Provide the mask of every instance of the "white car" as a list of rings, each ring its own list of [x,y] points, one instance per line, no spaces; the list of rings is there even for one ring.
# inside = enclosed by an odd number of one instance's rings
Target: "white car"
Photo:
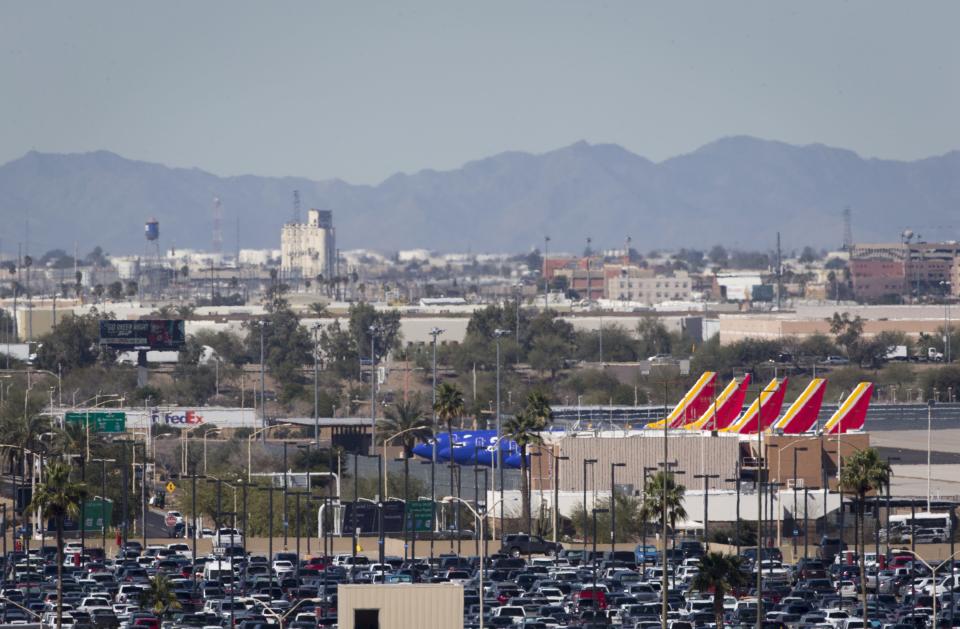
[[[172,518],[175,524],[184,524],[184,517],[180,512],[176,511],[168,511],[165,518],[169,519]]]
[[[824,614],[826,618],[826,623],[830,625],[835,629],[845,629],[846,622],[850,617],[847,612],[839,609],[831,609],[825,610]]]
[[[290,574],[295,570],[292,562],[287,560],[275,560],[272,565],[272,568],[275,574],[279,575],[284,574]]]
[[[556,605],[561,603],[565,599],[563,592],[558,588],[544,587],[539,589],[539,595],[547,600],[551,604]]]
[[[96,610],[108,610],[112,612],[112,605],[108,598],[105,597],[89,596],[82,600],[77,610],[91,614]]]

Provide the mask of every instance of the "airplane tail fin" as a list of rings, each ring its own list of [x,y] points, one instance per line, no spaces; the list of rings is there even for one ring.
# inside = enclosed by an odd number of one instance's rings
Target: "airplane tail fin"
[[[677,428],[685,425],[701,417],[712,402],[717,376],[716,372],[704,372],[701,376],[665,419],[647,424],[646,429],[663,429],[665,422],[671,428]]]
[[[799,434],[807,432],[816,422],[822,403],[826,387],[826,379],[814,378],[784,414],[773,426],[774,430],[779,430],[786,434]]]
[[[689,430],[719,430],[730,424],[739,414],[742,409],[746,391],[750,378],[748,373],[740,383],[735,378],[727,385],[714,402],[710,403],[707,409],[700,418],[693,422],[683,427]]]
[[[781,385],[783,381],[775,378],[768,383],[742,416],[721,431],[742,434],[755,433],[760,425],[761,415],[767,417],[772,402],[777,403],[775,398],[779,395],[780,401],[776,408],[776,414],[779,414],[779,410],[782,403],[783,394]]]
[[[823,431],[826,434],[844,433],[861,429],[864,425],[869,405],[875,385],[869,382],[861,382],[854,389],[829,420],[825,423]]]

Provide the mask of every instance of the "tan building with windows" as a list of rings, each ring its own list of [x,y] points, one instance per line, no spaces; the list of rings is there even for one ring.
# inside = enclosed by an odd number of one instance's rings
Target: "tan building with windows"
[[[608,299],[643,303],[648,305],[652,305],[668,301],[690,301],[692,288],[692,280],[686,272],[677,272],[672,275],[656,275],[652,269],[645,269],[634,266],[620,267],[620,272],[606,278],[606,293]]]
[[[309,209],[307,223],[289,223],[283,226],[281,236],[281,269],[285,276],[313,279],[320,275],[327,279],[335,272],[335,232],[332,219],[332,211],[327,210]]]

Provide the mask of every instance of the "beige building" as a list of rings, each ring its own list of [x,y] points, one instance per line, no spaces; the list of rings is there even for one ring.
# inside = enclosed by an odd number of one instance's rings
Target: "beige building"
[[[606,292],[608,299],[643,303],[648,305],[652,305],[668,301],[689,301],[691,296],[692,282],[687,272],[677,272],[670,276],[662,275],[656,275],[653,270],[640,268],[635,266],[623,266],[616,275],[607,277]]]
[[[451,583],[427,584],[400,584],[338,584],[337,616],[339,629],[451,629],[463,626],[463,586]]]
[[[312,279],[319,275],[329,278],[335,271],[335,232],[332,219],[332,211],[326,210],[309,209],[307,223],[289,223],[283,226],[281,236],[281,269],[286,276],[308,278]]]

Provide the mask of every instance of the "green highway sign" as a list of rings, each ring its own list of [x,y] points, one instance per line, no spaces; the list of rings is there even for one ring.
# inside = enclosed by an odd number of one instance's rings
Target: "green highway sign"
[[[407,530],[413,532],[430,532],[433,518],[433,502],[428,500],[407,501],[406,508],[406,520]]]
[[[121,433],[125,432],[126,413],[121,411],[94,411],[92,412],[69,412],[65,413],[65,421],[71,423],[80,423],[85,425],[89,424],[90,428],[95,432],[102,433]]]

